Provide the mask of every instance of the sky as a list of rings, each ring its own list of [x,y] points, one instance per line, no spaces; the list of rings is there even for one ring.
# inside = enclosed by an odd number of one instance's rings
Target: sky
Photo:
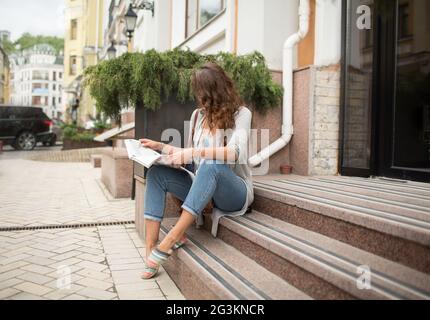
[[[13,41],[19,38],[23,33],[28,32],[35,35],[43,35],[64,37],[64,0],[0,0],[0,30],[7,30],[11,32],[11,37]]]

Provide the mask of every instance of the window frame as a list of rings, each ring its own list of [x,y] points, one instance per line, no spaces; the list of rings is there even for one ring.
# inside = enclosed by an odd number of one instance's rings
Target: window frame
[[[78,21],[78,19],[71,19],[70,22],[70,40],[77,40]],[[75,24],[75,29],[74,26],[74,22]]]
[[[188,23],[189,1],[191,0],[186,0],[185,13],[185,40],[191,38],[196,34],[200,32],[201,30],[205,28],[220,16],[226,11],[226,0],[218,0],[222,3],[222,8],[215,16],[210,19],[204,24],[200,26],[200,15],[201,17],[200,2],[202,0],[196,0],[197,2],[196,10],[197,12],[196,17],[194,22],[195,22],[196,29],[192,32],[189,33]]]
[[[77,69],[78,59],[77,55],[71,55],[70,57],[70,61],[69,72],[70,76],[74,76],[77,75]],[[75,64],[72,63],[73,59],[75,62]],[[76,66],[74,70],[73,67],[73,66]]]

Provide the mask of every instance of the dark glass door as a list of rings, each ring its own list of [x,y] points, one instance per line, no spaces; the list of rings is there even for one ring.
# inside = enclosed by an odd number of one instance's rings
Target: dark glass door
[[[430,0],[378,0],[370,1],[350,0],[345,10],[343,88],[343,133],[341,171],[344,175],[378,176],[430,182]],[[370,8],[372,25],[370,29],[359,29],[360,24],[356,23],[360,6]]]
[[[380,135],[386,138],[381,141],[380,158],[378,169],[380,175],[397,178],[424,181],[430,181],[430,143],[429,134],[430,120],[429,116],[430,102],[430,0],[399,0],[397,1],[387,1],[385,24],[386,33],[385,44],[381,52],[384,63],[381,64],[381,95],[379,99],[381,107],[379,124],[380,128]]]

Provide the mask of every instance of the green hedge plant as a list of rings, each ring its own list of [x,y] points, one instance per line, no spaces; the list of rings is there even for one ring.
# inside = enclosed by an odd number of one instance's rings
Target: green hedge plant
[[[114,59],[102,62],[85,70],[84,83],[89,89],[91,96],[95,99],[98,110],[109,117],[119,120],[122,109],[141,104],[151,110],[157,110],[169,96],[176,95],[177,100],[182,103],[195,100],[191,87],[191,76],[193,72],[207,62],[216,62],[222,66],[235,82],[242,98],[260,113],[265,114],[269,109],[279,106],[282,100],[283,90],[281,86],[274,82],[263,55],[257,52],[241,56],[228,53],[221,53],[214,55],[201,55],[188,50],[175,49],[170,51],[162,52],[151,50],[141,53],[128,53]]]

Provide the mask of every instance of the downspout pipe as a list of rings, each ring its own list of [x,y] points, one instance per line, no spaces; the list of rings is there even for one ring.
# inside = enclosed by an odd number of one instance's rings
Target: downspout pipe
[[[282,123],[282,136],[277,140],[254,156],[249,159],[249,165],[252,167],[256,167],[287,146],[290,142],[294,133],[293,124],[293,81],[294,59],[294,48],[301,40],[305,38],[309,31],[310,15],[310,0],[300,0],[299,7],[299,30],[294,34],[287,38],[283,47],[283,83],[284,89]]]

